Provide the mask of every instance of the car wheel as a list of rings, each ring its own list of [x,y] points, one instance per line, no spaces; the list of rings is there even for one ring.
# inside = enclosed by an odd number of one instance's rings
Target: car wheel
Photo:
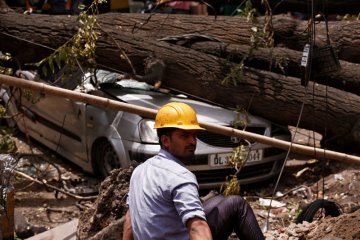
[[[117,155],[109,141],[105,139],[104,139],[97,141],[94,145],[93,158],[95,167],[95,171],[100,177],[104,177],[108,176],[113,169],[116,169],[121,167],[119,159]]]
[[[296,223],[301,223],[304,221],[311,222],[313,221],[315,216],[319,216],[317,215],[320,214],[323,216],[327,216],[329,215],[333,217],[336,217],[340,215],[340,209],[338,205],[334,202],[322,199],[318,199],[316,200],[305,207],[298,216],[296,220]]]

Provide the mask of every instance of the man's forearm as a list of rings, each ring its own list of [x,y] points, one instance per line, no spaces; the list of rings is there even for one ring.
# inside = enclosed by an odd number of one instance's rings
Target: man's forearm
[[[126,212],[125,219],[123,227],[123,238],[121,239],[126,240],[132,240],[134,239],[133,236],[131,221],[130,215],[130,211],[129,210]]]
[[[194,218],[188,220],[187,226],[189,234],[190,240],[212,240],[212,237],[210,229],[206,221],[202,219],[198,218]]]

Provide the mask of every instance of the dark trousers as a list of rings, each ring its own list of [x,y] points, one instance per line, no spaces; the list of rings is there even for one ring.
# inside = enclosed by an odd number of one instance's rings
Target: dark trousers
[[[265,239],[262,233],[253,211],[249,204],[241,197],[237,195],[234,195],[226,197],[222,195],[217,195],[203,203],[207,221],[210,227],[212,234],[214,240],[227,240],[231,233],[234,231],[241,240],[261,240]]]

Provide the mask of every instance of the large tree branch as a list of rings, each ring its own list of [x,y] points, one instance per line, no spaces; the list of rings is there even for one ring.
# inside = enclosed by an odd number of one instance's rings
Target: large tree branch
[[[236,63],[216,55],[195,50],[198,44],[193,45],[194,49],[158,41],[160,37],[168,36],[164,29],[168,29],[170,35],[179,35],[187,33],[203,34],[218,37],[224,43],[232,43],[228,47],[248,49],[250,34],[248,30],[251,24],[241,17],[231,18],[223,17],[216,20],[212,17],[196,16],[165,15],[159,14],[151,15],[127,14],[105,14],[99,16],[98,21],[104,30],[98,42],[96,53],[97,61],[101,66],[125,72],[133,72],[128,63],[119,56],[125,52],[139,74],[144,74],[144,60],[150,56],[160,59],[165,63],[166,67],[163,79],[163,85],[185,92],[189,94],[231,107],[242,105],[253,113],[278,123],[293,125],[297,123],[301,105],[304,101],[304,111],[301,123],[302,127],[315,130],[326,135],[335,146],[346,147],[351,151],[357,151],[360,141],[357,137],[359,133],[358,122],[360,111],[358,104],[359,96],[321,85],[310,83],[308,92],[315,90],[306,96],[304,87],[300,85],[300,79],[268,71],[256,69],[256,63],[244,68],[243,75],[239,75],[237,85],[222,85],[221,81],[227,76]],[[0,49],[11,52],[21,63],[38,61],[47,56],[56,48],[70,39],[77,29],[74,17],[37,15],[33,16],[16,15],[8,13],[0,15]],[[282,23],[283,16],[275,19],[274,26],[289,26],[288,29],[276,28],[277,42],[285,42],[290,45],[296,41],[305,43],[306,33],[299,31],[301,24],[292,20]],[[334,23],[334,26],[346,28],[352,25],[356,32],[360,29],[358,25]],[[289,51],[294,66],[298,61],[294,51]],[[258,55],[269,52],[265,49],[260,49]],[[285,50],[276,47],[275,52]],[[39,44],[35,46],[27,41]],[[43,44],[51,49],[44,48]],[[120,51],[117,46],[122,47]]]
[[[239,63],[245,58],[245,65],[254,68],[273,72],[293,77],[300,78],[301,74],[300,64],[302,56],[302,52],[285,48],[260,48],[254,49],[249,46],[233,44],[226,44],[214,42],[200,42],[192,45],[191,48],[195,50],[226,59],[235,63]],[[337,71],[332,72],[326,75],[317,75],[316,72],[319,69],[313,68],[313,80],[324,85],[332,86],[338,89],[360,95],[360,64],[343,61],[340,61],[341,68]]]

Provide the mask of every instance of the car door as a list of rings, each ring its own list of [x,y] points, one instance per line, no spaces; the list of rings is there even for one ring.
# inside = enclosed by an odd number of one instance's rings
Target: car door
[[[28,95],[26,90],[21,90],[21,94],[20,109],[24,116],[24,130],[29,133],[29,135],[53,150],[57,152],[74,162],[78,161],[78,158],[86,158],[86,151],[85,142],[83,139],[85,135],[84,130],[84,112],[85,104],[80,102],[75,102],[69,99],[58,97],[52,95],[41,93],[35,93],[31,92]],[[60,81],[54,84],[53,85],[71,90],[75,90],[76,84],[68,84],[72,81],[71,77],[82,77],[78,75],[80,74],[74,75],[69,74],[65,85],[65,81]],[[37,80],[47,84],[52,82],[41,80],[37,79]],[[29,76],[26,77],[30,80],[35,80],[35,76],[33,79]],[[78,79],[76,82],[80,82]]]
[[[68,99],[62,99],[63,116],[63,120],[61,129],[60,133],[61,133],[59,144],[60,147],[58,151],[63,155],[67,156],[71,160],[76,163],[79,163],[79,161],[87,161],[86,135],[86,121],[85,116],[86,104],[82,102],[75,101]]]
[[[42,143],[53,150],[57,149],[61,135],[56,126],[58,126],[60,121],[63,117],[63,112],[59,108],[60,104],[57,104],[58,101],[54,99],[54,97],[41,93],[30,91],[26,89],[14,89],[13,92],[16,100],[16,104],[20,115],[16,116],[16,121],[21,131]],[[28,71],[17,71],[17,76],[30,81],[35,81],[36,73]]]

